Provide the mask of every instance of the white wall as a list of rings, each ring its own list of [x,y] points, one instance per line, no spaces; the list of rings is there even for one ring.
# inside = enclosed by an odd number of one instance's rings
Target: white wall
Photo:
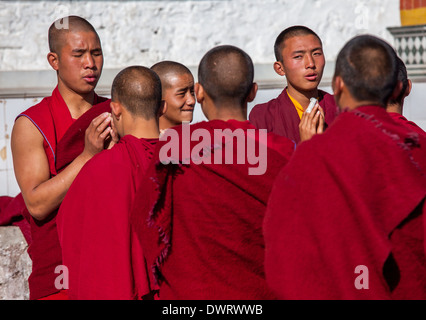
[[[284,28],[296,24],[304,24],[314,29],[323,40],[328,60],[333,60],[345,41],[357,34],[368,32],[385,38],[392,42],[392,38],[385,28],[389,26],[400,26],[399,0],[297,0],[221,0],[217,1],[201,0],[197,1],[0,1],[0,70],[31,70],[50,69],[45,58],[48,51],[47,40],[47,29],[54,20],[67,14],[76,14],[88,19],[98,31],[102,41],[105,55],[105,68],[120,68],[132,64],[151,65],[160,60],[171,59],[193,66],[197,65],[203,54],[212,47],[221,44],[232,44],[240,47],[248,52],[256,63],[269,63],[274,61],[272,46],[276,37]]]

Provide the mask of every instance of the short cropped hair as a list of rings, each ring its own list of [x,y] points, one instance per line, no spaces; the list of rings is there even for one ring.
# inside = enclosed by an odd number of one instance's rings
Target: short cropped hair
[[[408,76],[407,70],[405,64],[402,60],[401,58],[397,57],[397,65],[398,71],[397,80],[402,83],[402,89],[400,93],[395,99],[390,101],[390,103],[395,104],[401,104],[405,96],[405,93],[409,85]]]
[[[395,50],[385,41],[374,36],[368,35],[362,35],[354,38],[347,43],[339,53],[336,61],[335,76],[340,76],[348,88],[353,98],[359,101],[370,101],[385,106],[394,91],[397,81],[397,75],[398,71],[397,64],[397,56]]]
[[[223,45],[214,48],[207,52],[202,59],[199,65],[198,74],[198,81],[203,87],[206,92],[212,99],[216,103],[228,101],[240,104],[246,100],[253,86],[254,72],[254,68],[253,63],[249,55],[241,49],[230,45]]]
[[[111,95],[111,100],[115,102],[120,102],[132,115],[139,116],[149,120],[158,116],[161,105],[162,97],[161,80],[156,73],[148,68],[140,66],[131,66],[120,71],[114,79],[112,84]]]
[[[286,29],[281,32],[276,39],[274,46],[274,50],[276,61],[283,62],[283,60],[282,51],[285,45],[285,41],[290,38],[297,36],[301,36],[312,35],[316,37],[319,41],[322,47],[322,42],[320,38],[314,31],[309,28],[305,26],[296,25],[298,26],[293,26]]]
[[[170,87],[170,85],[168,81],[168,76],[178,74],[178,75],[183,74],[188,74],[192,76],[192,74],[188,67],[178,62],[166,60],[157,63],[152,66],[151,69],[152,70],[157,73],[157,74],[161,79],[163,91],[164,90]]]
[[[48,31],[48,38],[49,50],[54,53],[59,54],[64,44],[64,35],[69,32],[93,32],[99,40],[99,36],[95,29],[88,21],[81,17],[77,16],[69,16],[58,19],[52,23]],[[66,20],[66,24],[65,25],[64,20]]]

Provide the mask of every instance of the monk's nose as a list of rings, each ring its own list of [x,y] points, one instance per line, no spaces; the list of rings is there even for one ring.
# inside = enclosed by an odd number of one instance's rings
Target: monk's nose
[[[306,68],[314,68],[315,66],[315,62],[312,56],[308,55],[307,54],[305,62],[306,64]]]

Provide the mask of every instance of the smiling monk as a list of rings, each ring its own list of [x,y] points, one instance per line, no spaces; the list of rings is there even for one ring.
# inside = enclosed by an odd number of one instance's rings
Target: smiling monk
[[[66,298],[65,292],[55,286],[55,280],[59,275],[55,273],[55,269],[62,264],[60,247],[56,227],[56,215],[59,207],[75,177],[86,162],[105,147],[105,141],[113,135],[110,124],[109,103],[106,98],[98,97],[94,91],[102,71],[103,63],[102,49],[99,37],[92,25],[81,17],[69,16],[56,21],[50,26],[48,35],[50,51],[47,56],[48,62],[57,74],[57,86],[50,97],[45,98],[38,104],[30,108],[18,116],[13,128],[11,143],[16,178],[26,207],[22,214],[30,222],[32,242],[29,248],[29,254],[32,260],[32,273],[29,279],[30,299],[61,299]],[[58,155],[57,151],[64,136],[68,136],[68,129],[77,127],[85,133],[80,140],[84,140],[84,148],[63,167],[57,170]],[[82,121],[85,125],[80,127]]]
[[[255,105],[249,116],[250,122],[259,129],[266,129],[270,132],[289,138],[298,143],[309,138],[314,134],[320,133],[335,119],[337,108],[332,95],[318,89],[322,78],[325,65],[325,60],[321,40],[315,32],[305,26],[293,26],[282,31],[275,41],[274,50],[277,61],[274,64],[274,70],[278,75],[286,77],[287,86],[278,97],[266,103]],[[304,112],[308,106],[312,97],[318,99],[319,103],[314,109],[310,118]],[[299,132],[299,126],[305,127],[311,127],[315,129],[307,137],[303,135],[306,130]]]
[[[161,132],[169,128],[182,124],[182,122],[192,122],[195,103],[194,82],[194,78],[190,70],[182,64],[172,61],[161,61],[152,66],[151,68],[160,78],[162,85],[162,99],[167,103],[167,111],[160,117],[159,122]]]

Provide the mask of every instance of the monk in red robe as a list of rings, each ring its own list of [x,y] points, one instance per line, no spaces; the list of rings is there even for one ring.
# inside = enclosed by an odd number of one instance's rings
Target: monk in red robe
[[[411,93],[412,83],[408,76],[406,67],[403,61],[398,57],[398,83],[401,87],[400,94],[395,98],[390,100],[387,105],[387,110],[392,119],[402,125],[406,126],[415,131],[421,134],[426,134],[425,131],[412,121],[410,121],[403,116],[403,112],[404,102],[405,98]]]
[[[263,266],[264,248],[262,233],[262,222],[273,179],[278,172],[287,162],[295,147],[294,143],[288,139],[257,130],[247,120],[247,103],[255,98],[257,86],[253,81],[253,65],[249,55],[234,46],[220,46],[209,51],[200,62],[198,74],[199,80],[195,87],[196,96],[208,121],[191,125],[185,124],[167,130],[157,146],[156,157],[149,168],[141,189],[136,196],[131,218],[135,233],[140,240],[152,278],[151,282],[159,286],[159,298],[163,300],[176,299],[274,299],[273,295],[266,285]]]
[[[57,74],[58,83],[51,96],[44,99],[18,116],[12,131],[11,144],[16,178],[22,193],[17,197],[21,199],[21,211],[31,226],[31,243],[28,251],[33,263],[32,273],[29,279],[30,299],[62,299],[66,296],[61,286],[56,285],[59,274],[54,272],[62,263],[61,252],[56,229],[56,216],[58,208],[72,182],[84,164],[97,153],[104,149],[106,142],[113,134],[110,125],[110,116],[107,99],[97,96],[94,90],[101,74],[103,63],[102,50],[99,37],[91,24],[80,17],[70,16],[53,22],[49,30],[49,47],[48,62]],[[66,149],[61,147],[62,139],[66,139],[64,143],[68,145],[67,141],[78,141],[78,148],[74,149],[72,158],[66,155]],[[58,148],[62,150],[58,156],[57,152]],[[61,167],[57,167],[57,162],[61,162]],[[72,133],[79,133],[73,137]]]
[[[270,132],[289,138],[297,143],[309,139],[315,134],[322,133],[327,126],[331,124],[336,116],[337,108],[334,99],[330,94],[318,89],[324,71],[325,61],[321,40],[315,32],[305,26],[293,26],[282,31],[275,41],[274,50],[277,61],[274,64],[274,70],[278,75],[286,77],[287,86],[277,98],[265,103],[256,105],[250,113],[249,120],[257,129],[266,129]],[[311,113],[317,117],[303,117],[312,97],[318,99],[319,103]],[[308,127],[303,129],[304,136],[300,136],[299,126]]]
[[[426,180],[426,137],[393,121],[385,109],[388,101],[394,95],[397,78],[396,52],[383,40],[366,35],[356,37],[347,43],[338,55],[333,83],[334,96],[342,112],[326,132],[300,144],[289,163],[278,175],[269,200],[264,226],[266,249],[265,265],[267,282],[279,299],[426,299],[425,214]]]
[[[167,106],[166,112],[159,118],[160,133],[164,132],[167,129],[182,124],[182,122],[190,123],[193,119],[193,113],[195,105],[194,78],[190,70],[182,64],[172,61],[161,61],[152,66],[151,69],[159,75],[162,85],[162,99],[166,102]]]
[[[138,241],[132,241],[129,222],[130,210],[137,188],[152,156],[159,134],[158,119],[162,112],[161,81],[156,73],[146,67],[134,66],[122,70],[116,77],[112,85],[112,93],[111,110],[115,127],[121,140],[111,149],[100,153],[87,163],[76,178],[68,192],[60,208],[57,218],[58,233],[62,249],[63,264],[67,267],[69,274],[69,288],[68,292],[70,299],[95,299],[99,300],[122,299],[140,299],[149,294],[151,290],[144,264],[143,255]]]

